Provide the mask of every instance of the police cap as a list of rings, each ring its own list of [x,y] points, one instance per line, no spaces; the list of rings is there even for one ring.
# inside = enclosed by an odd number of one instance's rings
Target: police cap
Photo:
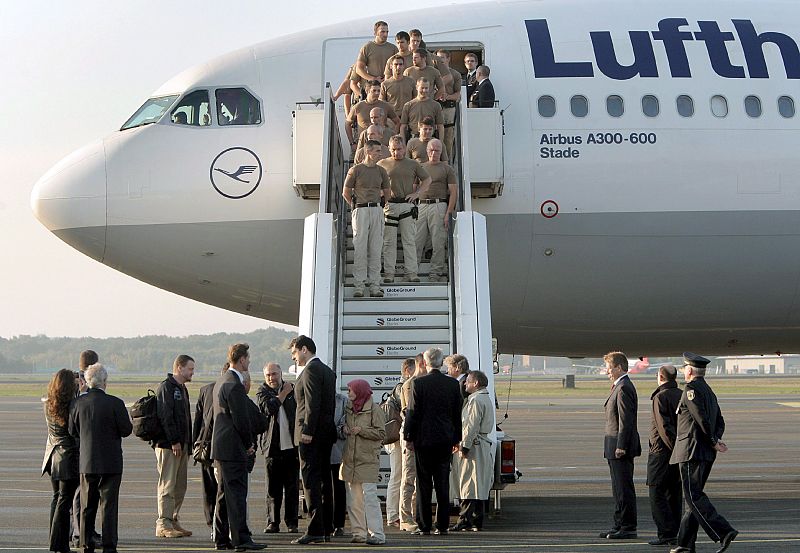
[[[706,358],[691,352],[684,352],[683,355],[685,365],[689,365],[693,367],[700,368],[706,368],[710,361],[710,360]]]

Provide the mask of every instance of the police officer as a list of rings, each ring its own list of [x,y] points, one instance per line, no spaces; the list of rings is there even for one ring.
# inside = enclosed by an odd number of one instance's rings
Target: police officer
[[[677,465],[670,465],[669,460],[675,445],[677,422],[677,409],[682,393],[677,384],[677,370],[671,363],[660,367],[657,373],[658,386],[652,394],[652,413],[647,470],[647,481],[652,516],[657,528],[657,538],[649,542],[650,545],[676,545],[681,515],[681,483]]]
[[[680,525],[678,536],[678,547],[671,549],[670,553],[694,553],[698,528],[700,524],[710,538],[721,545],[717,553],[726,551],[738,533],[716,510],[703,490],[718,452],[724,453],[729,449],[721,439],[725,428],[724,420],[714,393],[704,378],[709,359],[685,351],[683,371],[686,385],[677,410],[677,441],[670,460],[671,465],[678,463],[686,506]]]

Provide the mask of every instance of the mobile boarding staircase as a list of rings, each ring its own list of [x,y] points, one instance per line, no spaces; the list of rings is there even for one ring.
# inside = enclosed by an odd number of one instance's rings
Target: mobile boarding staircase
[[[458,176],[459,194],[456,217],[450,224],[447,258],[449,277],[447,282],[426,282],[431,264],[422,258],[419,267],[420,283],[404,282],[398,277],[392,285],[381,284],[385,297],[353,297],[353,253],[350,209],[342,197],[343,182],[350,162],[342,147],[344,134],[327,84],[324,97],[322,161],[318,211],[305,219],[304,230],[299,331],[315,340],[318,356],[336,371],[338,388],[346,393],[348,382],[358,378],[366,379],[373,389],[375,402],[380,402],[400,380],[401,361],[431,347],[441,348],[445,355],[457,352],[466,356],[472,370],[482,370],[489,378],[489,389],[494,401],[493,362],[487,243],[485,218],[472,210],[466,159],[468,149],[461,139],[466,133],[466,118],[457,116],[455,168]],[[514,479],[513,442],[510,463],[506,453],[497,456],[495,484],[498,490]],[[389,478],[388,459],[382,456],[380,484],[384,488]],[[398,236],[398,266],[402,264],[402,245]],[[498,491],[495,495],[495,506],[500,509]]]

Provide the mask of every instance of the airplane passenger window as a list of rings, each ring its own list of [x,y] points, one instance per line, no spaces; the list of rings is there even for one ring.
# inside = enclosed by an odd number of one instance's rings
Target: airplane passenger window
[[[780,115],[786,118],[790,118],[794,117],[795,113],[795,109],[794,102],[792,98],[788,96],[782,96],[778,98],[778,107]]]
[[[693,100],[690,96],[686,95],[679,95],[676,100],[676,107],[678,112],[680,116],[685,117],[692,117],[694,113],[694,109]]]
[[[216,90],[216,102],[218,123],[223,126],[232,125],[256,125],[261,123],[260,101],[244,88],[225,88]]]
[[[580,95],[576,95],[571,98],[570,103],[571,113],[576,117],[585,117],[588,113],[588,101],[585,96]]]
[[[612,95],[607,98],[607,111],[610,116],[615,117],[619,117],[623,115],[624,111],[624,103],[622,97],[616,95]]]
[[[549,118],[554,116],[556,111],[556,106],[555,99],[551,96],[546,95],[539,97],[538,102],[538,111],[540,116],[544,117]]]
[[[728,112],[728,107],[727,100],[724,96],[720,95],[716,95],[711,98],[711,110],[713,115],[721,118],[727,116]]]
[[[196,90],[185,95],[178,103],[171,113],[171,119],[174,124],[198,126],[204,126],[209,124],[210,122],[206,116],[209,112],[209,94],[207,90]]]
[[[642,110],[645,116],[650,117],[656,117],[659,113],[659,102],[657,97],[652,95],[646,95],[642,97]]]
[[[762,112],[761,104],[760,99],[756,96],[750,95],[745,98],[745,110],[748,116],[752,118],[756,118],[761,116]]]

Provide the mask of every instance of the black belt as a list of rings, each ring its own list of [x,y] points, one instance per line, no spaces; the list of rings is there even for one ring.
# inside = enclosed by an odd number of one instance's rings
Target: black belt
[[[444,101],[439,101],[439,102],[443,108],[453,108],[457,106],[457,102],[454,100],[448,100]]]
[[[389,198],[388,203],[396,204],[407,203],[412,203],[407,200],[403,198]]]
[[[438,199],[420,199],[419,202],[422,203],[427,204],[444,203],[448,201],[447,199],[440,199],[436,198]]]
[[[359,203],[355,204],[354,208],[373,207],[380,207],[380,203],[376,202],[370,202],[366,203]]]

